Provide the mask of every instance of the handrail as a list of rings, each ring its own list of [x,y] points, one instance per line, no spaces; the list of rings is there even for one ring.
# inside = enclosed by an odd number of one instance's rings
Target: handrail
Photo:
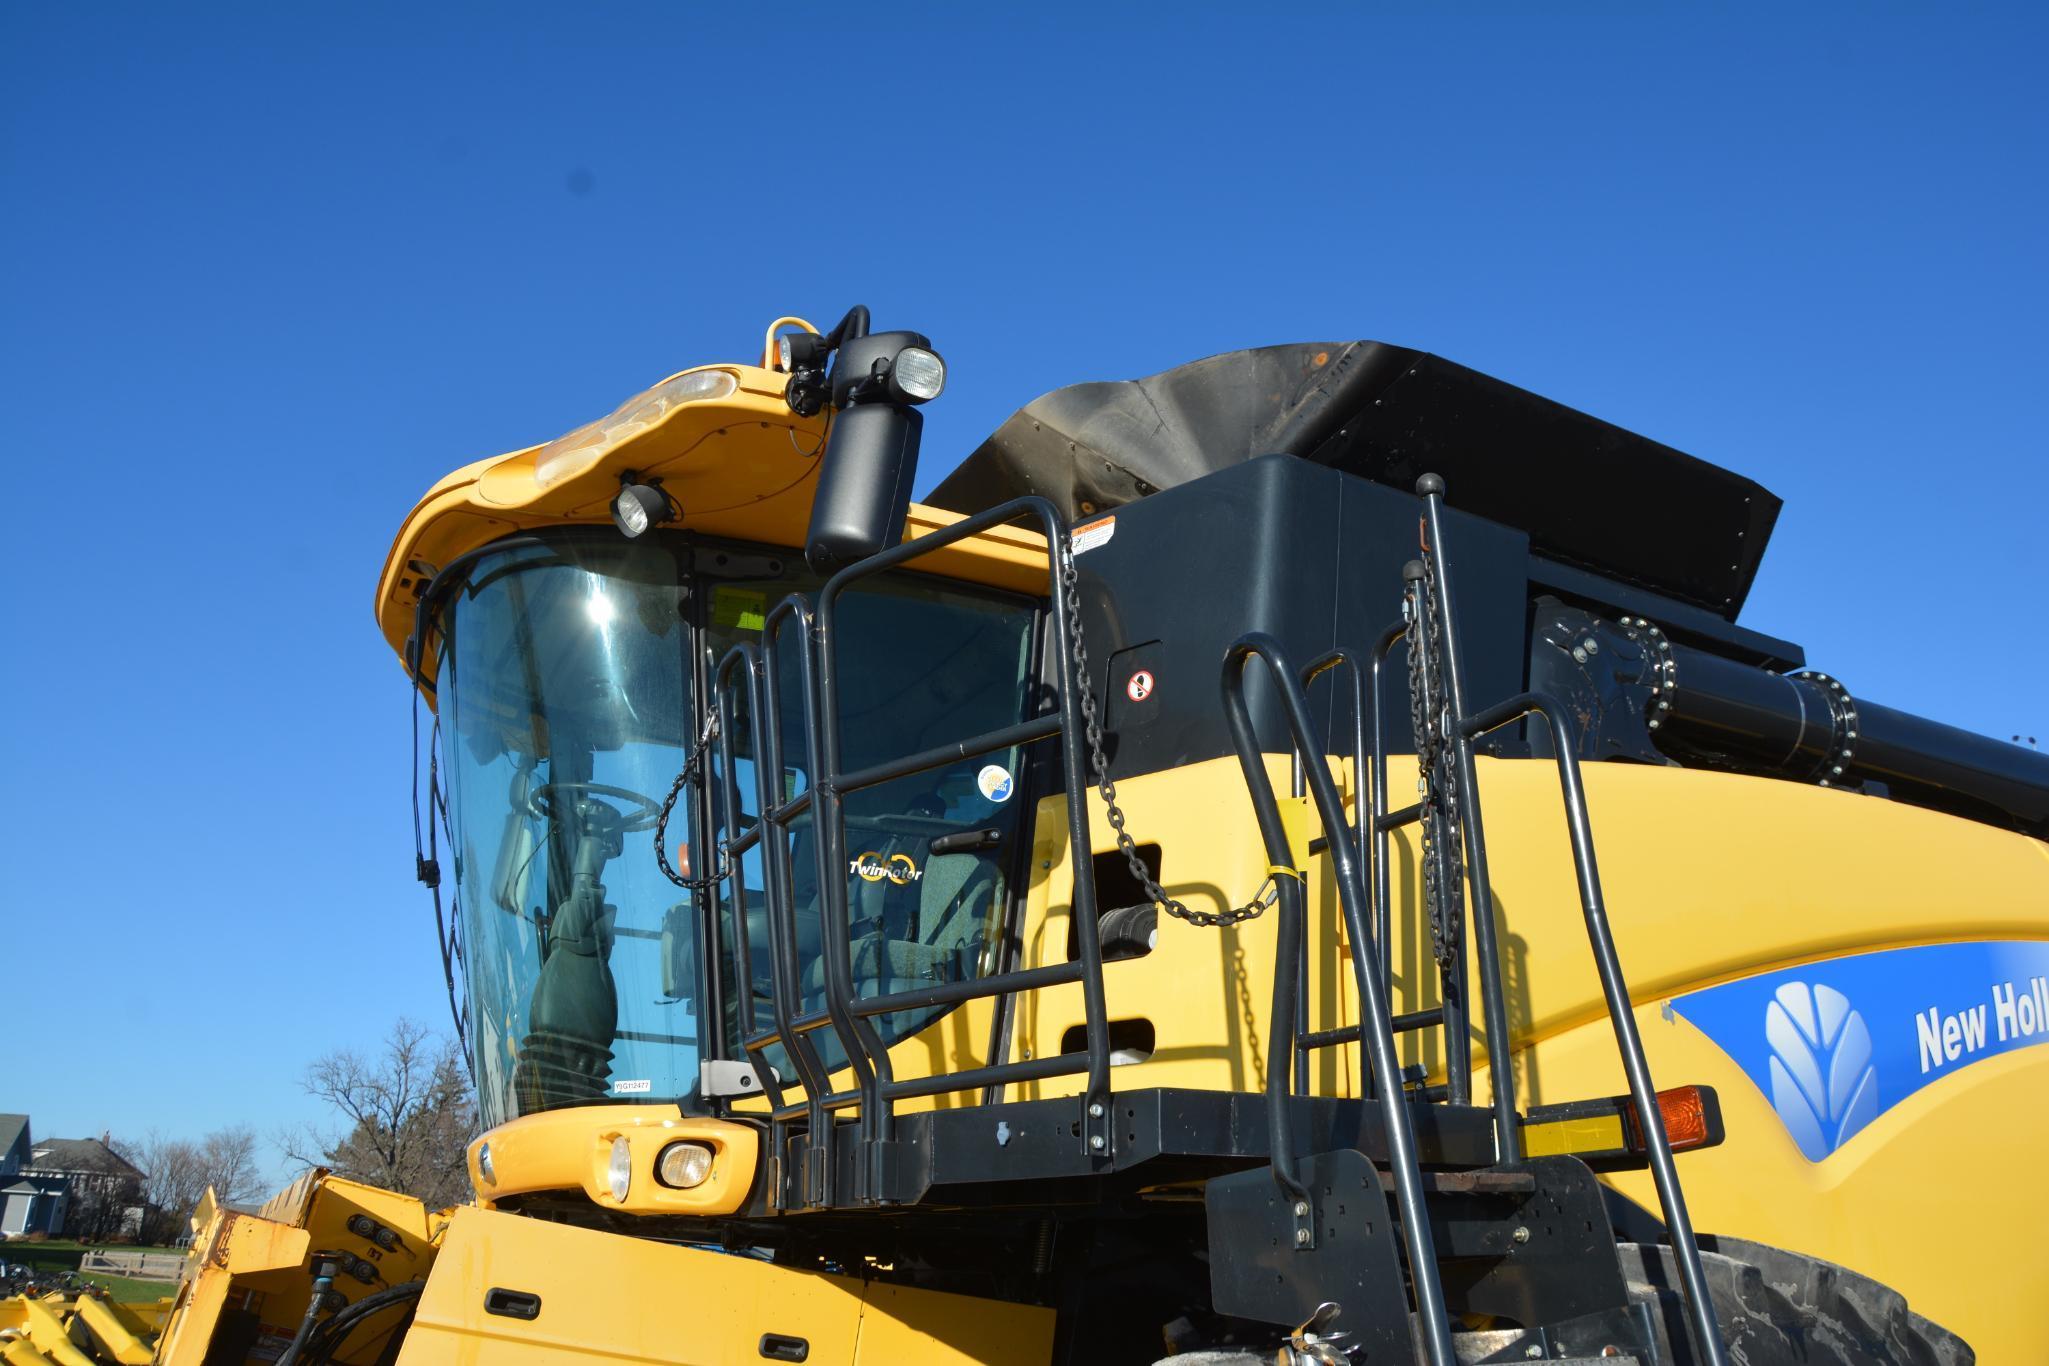
[[[1353,651],[1340,645],[1309,661],[1298,676],[1306,698],[1308,687],[1324,673],[1340,667],[1348,669],[1352,684],[1352,706],[1353,818],[1349,827],[1356,844],[1355,854],[1362,868],[1371,868],[1370,822],[1371,799],[1365,787],[1368,756],[1365,685],[1365,673]],[[1298,1039],[1295,1061],[1297,1091],[1308,1091],[1308,1049],[1300,1041],[1310,1036],[1307,1014],[1307,983],[1298,987],[1297,1023]],[[1369,946],[1353,944],[1354,956],[1367,953]],[[1300,964],[1305,974],[1309,962],[1306,945]]]
[[[1108,1159],[1114,1147],[1115,1129],[1110,1116],[1107,1012],[1104,999],[1101,950],[1094,895],[1080,688],[1070,647],[1072,603],[1062,576],[1070,561],[1061,513],[1044,497],[1028,496],[1007,502],[869,557],[834,574],[818,593],[815,644],[818,667],[820,766],[814,780],[821,831],[836,845],[844,839],[844,795],[913,771],[913,761],[929,766],[1011,746],[1022,729],[1016,724],[893,763],[843,773],[838,718],[839,673],[834,625],[841,597],[855,583],[991,529],[1029,517],[1038,522],[1049,547],[1048,590],[1059,708],[1062,769],[1067,798],[1073,886],[1069,905],[1075,921],[1085,1019],[1087,1085],[1082,1099],[1081,1140],[1085,1154]],[[871,1148],[870,1189],[879,1192],[887,1186],[890,1149],[895,1140],[895,1098],[912,1094],[893,1078],[886,1050],[876,1050],[871,1101],[863,1100],[863,1140]],[[1030,1079],[1052,1060],[996,1064],[952,1075],[979,1085]],[[1040,984],[1016,972],[977,979],[962,1000],[999,996]],[[826,986],[847,1013],[861,1019],[874,1012],[854,995],[850,973],[834,972],[829,960]],[[821,877],[821,902],[832,905],[835,926],[847,923],[845,876]]]
[[[1443,639],[1447,726],[1466,797],[1460,810],[1473,896],[1474,935],[1480,951],[1482,1004],[1488,1027],[1491,1078],[1499,1149],[1505,1162],[1520,1156],[1520,1130],[1514,1106],[1513,1064],[1492,914],[1492,895],[1471,740],[1527,716],[1541,717],[1549,728],[1560,781],[1583,915],[1610,1019],[1645,1139],[1652,1173],[1675,1256],[1696,1343],[1709,1366],[1728,1366],[1665,1125],[1613,941],[1601,888],[1573,733],[1561,705],[1545,694],[1528,691],[1469,716],[1463,705],[1460,659],[1443,531],[1444,481],[1428,473],[1417,480],[1416,491],[1424,499],[1427,548],[1437,572],[1437,621]],[[1423,604],[1422,566],[1409,574],[1412,603]]]
[[[772,1028],[755,1031],[750,1012],[742,1045],[760,1068],[776,1125],[804,1116],[812,1136],[803,1199],[812,1206],[833,1204],[835,1113],[858,1105],[864,1157],[856,1197],[867,1204],[893,1202],[896,1100],[1086,1072],[1080,1143],[1090,1158],[1109,1159],[1116,1133],[1109,1114],[1109,1048],[1093,878],[1080,688],[1070,639],[1075,610],[1063,572],[1070,564],[1060,514],[1047,499],[1020,498],[872,556],[835,574],[820,590],[815,609],[799,594],[789,595],[764,617],[760,648],[742,642],[719,661],[718,702],[722,735],[733,736],[732,677],[743,669],[749,685],[760,815],[744,832],[734,797],[738,764],[726,746],[726,854],[739,884],[737,855],[758,846],[762,852],[771,954]],[[1060,740],[1073,868],[1071,903],[1079,952],[1076,960],[868,996],[859,995],[852,968],[846,861],[845,797],[947,763],[1056,737]],[[1058,709],[993,730],[856,770],[843,770],[838,718],[838,662],[834,627],[840,599],[855,583],[992,528],[1026,518],[1036,520],[1053,548],[1048,588]],[[897,1079],[875,1020],[877,1016],[1073,983],[1082,984],[1086,1045],[1081,1053],[999,1063],[921,1078]],[[808,812],[813,824],[823,948],[823,1011],[804,1009],[789,829]],[[779,789],[784,747],[779,687],[786,667],[777,636],[793,622],[803,643],[795,652],[812,782],[805,792],[786,798]],[[828,1024],[839,1039],[853,1073],[853,1090],[835,1092],[810,1036]],[[802,1106],[787,1102],[762,1053],[780,1042],[790,1051],[805,1084]],[[746,964],[745,888],[733,900],[741,914],[734,940]]]
[[[1353,968],[1363,1008],[1364,1048],[1377,1088],[1423,1344],[1431,1366],[1453,1366],[1455,1359],[1422,1186],[1413,1121],[1401,1085],[1386,992],[1378,974],[1366,968],[1373,943],[1359,867],[1349,841],[1337,837],[1347,830],[1342,804],[1318,745],[1312,745],[1306,700],[1279,642],[1263,631],[1242,635],[1226,653],[1221,676],[1226,718],[1254,808],[1269,864],[1287,870],[1297,866],[1244,694],[1245,665],[1255,657],[1268,669],[1290,732],[1290,741],[1326,830],[1332,833],[1327,848],[1338,883],[1340,904],[1355,945]],[[1287,1103],[1288,1059],[1295,1052],[1293,963],[1299,954],[1304,927],[1304,889],[1299,876],[1276,875],[1278,915],[1275,990],[1266,1085],[1266,1103],[1273,1174],[1297,1212],[1297,1246],[1316,1246],[1311,1203],[1296,1174]]]

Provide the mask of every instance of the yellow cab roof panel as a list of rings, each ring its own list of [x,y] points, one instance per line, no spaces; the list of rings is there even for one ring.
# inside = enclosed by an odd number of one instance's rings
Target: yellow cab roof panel
[[[679,510],[671,528],[795,549],[802,547],[830,414],[799,418],[783,399],[787,375],[758,365],[726,364],[683,371],[622,405],[615,413],[556,441],[468,464],[435,483],[404,520],[382,570],[375,607],[382,634],[401,658],[413,629],[416,603],[438,570],[463,554],[510,534],[563,525],[611,523],[610,505],[625,472],[660,482]],[[933,554],[915,565],[923,571],[1017,591],[1044,593],[1048,566],[1043,535],[1020,528],[999,528]],[[907,540],[962,520],[958,514],[913,503],[905,532]],[[705,395],[650,404],[665,393]]]

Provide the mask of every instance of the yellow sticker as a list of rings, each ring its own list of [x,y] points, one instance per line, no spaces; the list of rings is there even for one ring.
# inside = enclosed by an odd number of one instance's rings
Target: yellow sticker
[[[767,604],[765,591],[722,585],[715,588],[713,600],[713,621],[714,625],[758,632],[764,627]]]

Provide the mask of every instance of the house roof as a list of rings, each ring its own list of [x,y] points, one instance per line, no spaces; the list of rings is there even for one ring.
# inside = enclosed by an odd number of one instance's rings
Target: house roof
[[[11,1149],[17,1140],[29,1130],[29,1116],[22,1114],[0,1113],[0,1154],[4,1154]]]
[[[40,1194],[44,1193],[41,1187],[32,1181],[22,1180],[0,1188],[0,1195],[17,1193]]]
[[[142,1172],[98,1139],[53,1139],[37,1143],[34,1147],[30,1170],[37,1173],[62,1172],[143,1176]]]

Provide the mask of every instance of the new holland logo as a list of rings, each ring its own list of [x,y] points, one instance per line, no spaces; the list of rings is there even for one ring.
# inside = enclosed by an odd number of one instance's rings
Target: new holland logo
[[[919,880],[922,875],[914,860],[900,852],[885,857],[873,852],[865,852],[849,862],[849,873],[871,883],[887,880],[894,885],[903,886]]]
[[[1779,986],[1765,1012],[1765,1033],[1771,1049],[1770,1070],[1773,1106],[1808,1159],[1817,1161],[1834,1151],[1879,1114],[1877,1079],[1871,1035],[1864,1019],[1843,994],[1826,985],[1792,981]]]

